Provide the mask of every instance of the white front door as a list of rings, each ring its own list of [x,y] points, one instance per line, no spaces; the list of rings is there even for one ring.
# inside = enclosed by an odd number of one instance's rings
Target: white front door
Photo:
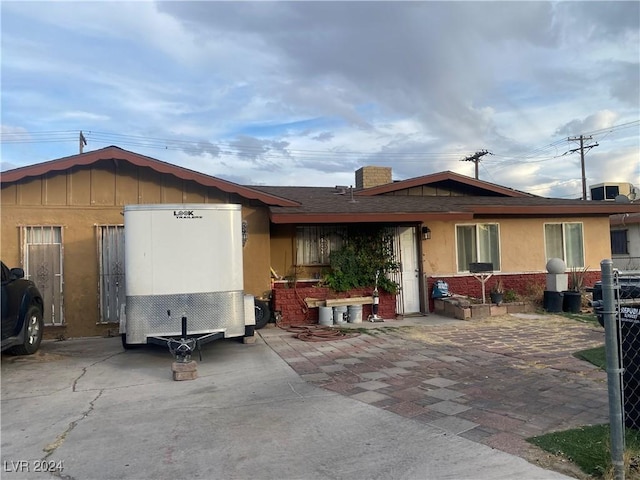
[[[420,284],[416,227],[398,227],[400,246],[401,277],[403,313],[406,314],[420,312]]]

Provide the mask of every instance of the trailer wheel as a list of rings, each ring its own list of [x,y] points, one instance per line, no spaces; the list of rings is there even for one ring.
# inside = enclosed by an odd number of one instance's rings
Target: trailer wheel
[[[264,327],[270,321],[271,314],[269,306],[267,302],[255,299],[255,328],[260,329]]]

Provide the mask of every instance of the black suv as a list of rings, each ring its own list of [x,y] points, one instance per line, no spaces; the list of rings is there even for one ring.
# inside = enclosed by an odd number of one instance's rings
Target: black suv
[[[10,353],[21,355],[27,355],[35,353],[39,348],[43,334],[43,301],[42,296],[33,282],[24,278],[24,270],[20,268],[9,268],[1,261],[1,351],[10,349]]]

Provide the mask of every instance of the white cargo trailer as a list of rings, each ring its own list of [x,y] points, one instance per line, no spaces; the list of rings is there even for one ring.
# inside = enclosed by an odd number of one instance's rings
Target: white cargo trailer
[[[137,344],[156,343],[166,344],[170,339],[188,336],[201,343],[218,338],[253,336],[255,321],[254,298],[243,291],[243,254],[241,205],[231,204],[153,204],[149,205],[128,205],[124,207],[125,240],[125,275],[126,303],[120,324],[120,331],[125,349]]]

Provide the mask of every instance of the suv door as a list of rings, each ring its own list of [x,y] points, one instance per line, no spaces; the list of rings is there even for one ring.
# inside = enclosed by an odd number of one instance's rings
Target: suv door
[[[11,280],[11,273],[8,267],[3,263],[1,263],[1,308],[2,312],[1,327],[1,336],[3,340],[13,335],[17,334],[17,324],[19,308],[22,295],[16,295],[16,286]]]

